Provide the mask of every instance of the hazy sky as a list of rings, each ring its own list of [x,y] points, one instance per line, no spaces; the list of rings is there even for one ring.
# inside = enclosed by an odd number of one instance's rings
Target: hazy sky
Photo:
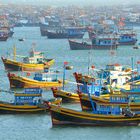
[[[116,4],[120,4],[120,5],[125,3],[129,4],[133,3],[132,4],[140,3],[140,0],[0,0],[1,3],[9,3],[7,2],[14,3],[20,3],[18,4],[22,3],[20,4],[27,3],[32,4],[51,5],[66,5],[70,4],[81,5],[87,5],[91,4],[96,5],[105,5]]]

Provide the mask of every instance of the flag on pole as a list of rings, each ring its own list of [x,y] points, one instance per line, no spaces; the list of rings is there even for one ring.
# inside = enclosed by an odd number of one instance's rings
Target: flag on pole
[[[64,65],[68,65],[68,61],[67,63],[65,60]]]

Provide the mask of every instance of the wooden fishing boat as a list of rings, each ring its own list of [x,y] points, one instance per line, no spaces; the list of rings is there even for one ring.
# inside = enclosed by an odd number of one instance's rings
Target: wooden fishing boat
[[[44,69],[47,69],[51,67],[54,63],[54,59],[49,59],[45,58],[42,52],[35,52],[34,49],[31,51],[29,57],[25,57],[23,58],[23,62],[16,61],[16,51],[14,48],[14,60],[2,57],[1,57],[4,64],[6,70],[21,71],[44,71]]]
[[[102,49],[104,50],[109,49],[107,50],[117,49],[118,46],[117,39],[106,37],[100,37],[98,38],[93,38],[91,42],[87,41],[80,40],[82,41],[76,40],[70,40],[69,38],[68,42],[69,40],[69,45],[71,50],[86,50],[97,49],[102,50]]]
[[[108,104],[112,104],[121,105],[119,106],[124,107],[128,106],[128,102],[127,98],[129,97],[122,97],[125,96],[121,94],[122,90],[114,88],[113,88],[110,86],[105,85],[101,85],[101,82],[95,83],[96,80],[90,76],[88,76],[80,74],[74,73],[77,83],[82,83],[84,85],[80,85],[78,84],[78,91],[80,99],[80,103],[81,103],[82,110],[86,110],[87,111],[92,109],[92,106],[89,98],[88,95],[89,94],[91,95],[91,99],[95,102],[93,102],[94,106],[96,106],[96,103]],[[137,100],[137,102],[132,102],[130,103],[132,108],[130,109],[134,110],[138,110],[140,109],[140,105]],[[114,102],[112,99],[114,95]],[[113,79],[112,76],[111,77],[110,75],[111,79]],[[126,91],[130,91],[128,90],[123,90]],[[121,86],[124,87],[124,85]],[[123,101],[125,100],[126,102]],[[117,79],[116,77],[115,79]],[[122,79],[121,81],[123,81]],[[111,83],[110,81],[109,83]],[[127,89],[129,89],[128,87]],[[130,88],[130,85],[129,86]]]
[[[105,70],[98,70],[96,71],[95,69],[95,73],[92,75],[84,75],[81,73],[76,73],[75,71],[74,76],[77,83],[86,84],[87,84],[91,85],[92,83],[97,84],[102,84],[102,86],[105,85],[110,87],[110,86],[115,89],[119,89],[122,88],[130,90],[128,89],[130,89],[131,75],[131,69],[129,68],[124,68],[119,64],[110,64],[106,66]],[[140,79],[140,78],[138,78],[134,80],[134,82],[138,83],[138,79]],[[94,73],[95,66],[94,68],[92,68]],[[78,87],[79,89],[79,84]]]
[[[110,37],[110,35],[115,36],[117,37],[117,41],[119,46],[122,45],[135,45],[138,39],[137,40],[137,35],[135,31],[133,29],[127,28],[119,28],[116,32],[113,28],[112,32],[110,29],[110,32],[106,33],[108,32],[105,32],[105,29],[99,30],[101,29],[97,30],[97,29],[92,30],[94,29],[89,29],[88,34],[89,32],[89,38],[92,39],[97,38],[98,40],[98,36],[101,34],[106,35],[108,34]],[[106,44],[108,42],[107,40]],[[95,33],[96,31],[96,35]]]
[[[102,96],[96,96],[92,95],[91,98],[93,102],[95,109],[97,105],[95,104],[99,103],[103,105],[118,105],[123,108],[125,108],[129,106],[129,108],[133,111],[140,111],[140,97],[134,97],[131,99],[132,98],[128,96],[123,94],[112,94],[108,95],[108,97]],[[91,101],[90,100],[87,94],[81,94],[79,93],[80,102],[82,110],[85,111],[91,111],[92,109]]]
[[[65,103],[74,102],[75,103],[80,102],[79,95],[77,93],[69,92],[64,90],[60,90],[57,88],[52,88],[53,96],[57,98],[59,97],[62,98],[62,102]]]
[[[68,42],[69,40],[69,45],[71,50],[87,50],[94,49],[92,45],[93,44],[85,41],[81,41],[77,40],[79,41],[75,40],[70,40],[69,38]]]
[[[49,73],[35,73],[34,77],[32,78],[31,79],[32,75],[31,76],[29,72],[28,71],[27,76],[18,75],[13,73],[8,73],[8,76],[7,74],[10,84],[10,88],[24,88],[37,87],[41,88],[50,89],[52,87],[62,87],[62,80],[57,79],[57,75],[55,73],[55,75],[48,72]]]
[[[8,114],[25,113],[37,113],[44,112],[48,111],[50,103],[51,104],[55,104],[59,105],[61,103],[62,99],[60,98],[55,99],[51,100],[44,100],[40,97],[42,97],[41,92],[42,94],[42,90],[37,88],[29,88],[31,89],[27,88],[29,89],[25,89],[25,93],[15,93],[14,96],[15,97],[14,102],[11,103],[7,102],[0,101],[0,114]]]
[[[73,38],[81,38],[83,37],[86,30],[85,27],[60,27],[56,29],[53,28],[49,30],[50,29],[42,29],[41,31],[42,33],[40,34],[45,35],[50,39],[58,39]]]
[[[54,125],[78,125],[95,126],[135,126],[139,125],[140,121],[140,116],[139,114],[135,114],[128,110],[124,110],[122,113],[118,107],[105,107],[101,105],[98,106],[97,111],[96,113],[92,113],[76,111],[71,109],[64,108],[59,106],[51,105],[50,108],[52,123]],[[109,109],[113,108],[112,109],[112,110]],[[104,108],[104,112],[103,110]]]
[[[2,33],[0,31],[0,41],[7,41],[8,37],[8,34]]]

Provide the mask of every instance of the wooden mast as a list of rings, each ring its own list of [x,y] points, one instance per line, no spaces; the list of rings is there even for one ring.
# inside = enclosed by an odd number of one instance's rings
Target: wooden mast
[[[15,62],[16,60],[16,46],[14,44],[13,51],[13,58]]]

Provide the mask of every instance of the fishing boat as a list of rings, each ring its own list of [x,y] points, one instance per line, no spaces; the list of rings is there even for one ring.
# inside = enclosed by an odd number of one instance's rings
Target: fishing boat
[[[38,88],[26,88],[24,92],[25,93],[14,93],[14,101],[12,102],[8,102],[0,101],[0,114],[14,114],[21,113],[19,114],[24,113],[37,113],[44,112],[44,114],[47,110],[48,112],[49,106],[47,105],[51,104],[55,104],[59,105],[61,102],[61,98],[48,101],[42,99],[42,89]]]
[[[8,37],[8,34],[1,32],[0,33],[0,41],[7,41]]]
[[[68,42],[69,40],[69,45],[71,50],[88,50],[92,49],[92,43],[90,43],[86,41],[81,41],[69,39]]]
[[[121,28],[118,34],[119,34],[119,41],[118,39],[119,45],[135,45],[137,41],[137,36],[135,32],[134,33],[133,29],[122,28],[122,30]]]
[[[61,27],[61,28],[53,30],[54,29],[50,30],[49,31],[48,29],[46,34],[49,39],[56,39],[71,38],[82,38],[83,37],[85,32],[85,28],[81,27]]]
[[[4,26],[2,27],[0,27],[0,32],[4,32],[3,33],[8,35],[8,37],[12,37],[14,33],[14,31],[13,27],[6,26],[8,27]]]
[[[115,27],[117,28],[116,32],[114,29],[114,34],[112,31],[112,35],[117,37],[117,42],[119,46],[122,45],[135,45],[137,41],[137,35],[135,31],[131,28],[125,27],[121,28]],[[92,39],[97,38],[102,34],[108,34],[104,32],[104,30],[100,33],[96,34],[98,33],[95,34],[95,31],[91,30],[92,31],[88,31],[89,35],[89,38]]]
[[[83,112],[70,109],[62,107],[53,105],[50,106],[51,117],[53,126],[58,125],[77,125],[94,126],[138,126],[140,122],[140,116],[138,113],[134,113],[128,109],[123,109],[123,110],[118,106],[113,105],[111,106],[105,106],[101,104],[98,104],[97,108],[93,111],[95,112]]]
[[[118,45],[118,41],[117,43],[118,38],[114,36],[109,36],[105,35],[107,36],[103,35],[105,36],[100,36],[92,38],[92,41],[91,42],[82,40],[83,41],[75,40],[70,40],[69,38],[69,45],[71,50],[83,50],[98,49],[107,49],[111,50],[113,49],[117,49]]]
[[[126,72],[122,72],[121,69],[122,69],[120,65],[118,65],[114,67],[114,65],[107,65],[107,66],[106,70],[109,70],[107,71],[102,71],[102,73],[98,73],[98,76],[102,78],[96,78],[89,75],[83,75],[80,73],[74,73],[75,78],[77,83],[78,91],[81,104],[82,109],[85,110],[91,110],[91,106],[90,101],[87,95],[90,94],[92,99],[95,101],[96,97],[95,99],[96,96],[99,97],[99,100],[105,99],[104,100],[109,102],[110,97],[112,94],[118,96],[116,95],[120,96],[121,92],[120,89],[121,91],[120,87],[122,87],[126,89],[130,89],[130,83],[126,84],[127,79],[129,79],[128,73],[130,72],[129,70]]]
[[[130,81],[129,81],[131,78],[131,69],[128,68],[124,69],[123,68],[121,65],[117,64],[109,64],[107,65],[105,70],[97,70],[95,71],[94,69],[92,70],[96,72],[95,74],[88,75],[90,74],[86,75],[81,74],[83,73],[76,73],[75,71],[74,76],[77,83],[82,83],[80,84],[86,85],[86,84],[90,86],[93,84],[96,85],[103,85],[107,87],[108,87],[112,86],[111,87],[117,90],[117,89],[122,88],[126,89],[130,89]],[[82,89],[82,85],[78,84],[77,85],[79,90],[80,85]]]
[[[103,105],[118,105],[122,108],[125,108],[129,106],[129,108],[133,111],[140,111],[140,96],[130,96],[123,94],[112,94],[108,95],[108,97],[103,96],[99,96],[91,95],[92,100],[95,108],[97,107],[97,103],[99,103]],[[92,109],[91,101],[89,99],[88,94],[83,94],[79,92],[79,95],[81,107],[83,111],[91,111]]]
[[[55,98],[59,98],[58,97],[62,98],[62,103],[76,103],[80,102],[79,95],[76,93],[70,92],[56,88],[53,87],[52,89],[53,95]]]
[[[30,72],[26,72],[28,73],[24,73],[27,75],[20,75],[13,73],[8,73],[8,76],[7,74],[10,84],[10,88],[22,88],[37,87],[48,89],[50,89],[52,87],[62,87],[62,80],[60,80],[57,78],[57,74],[56,73],[48,72],[37,72],[34,74],[33,74],[35,76],[31,76],[33,75]]]
[[[135,45],[137,41],[136,35],[135,34],[131,34],[126,33],[122,34],[120,36],[119,42],[118,40],[119,44],[120,45]]]
[[[19,56],[17,55],[16,55],[16,51],[14,48],[14,59],[12,59],[1,57],[2,60],[4,64],[5,68],[5,70],[14,71],[44,71],[44,69],[47,69],[51,67],[54,63],[54,59],[49,59],[45,58],[43,53],[42,52],[38,52],[34,51],[34,49],[32,49],[32,50],[29,54],[29,57],[25,57],[24,55],[23,60],[23,62],[16,61],[16,56]]]

